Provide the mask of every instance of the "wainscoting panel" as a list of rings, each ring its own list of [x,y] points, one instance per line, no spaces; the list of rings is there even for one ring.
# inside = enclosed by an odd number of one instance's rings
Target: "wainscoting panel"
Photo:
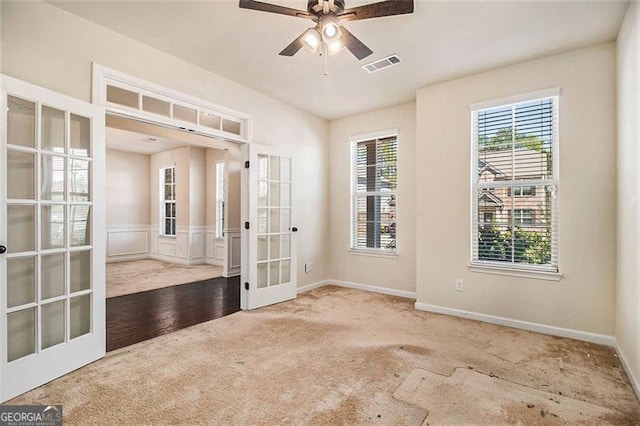
[[[162,237],[158,237],[157,246],[158,248],[157,253],[164,256],[176,257],[176,244],[173,238]]]
[[[215,239],[214,244],[214,256],[213,256],[215,260],[220,262],[224,262],[225,258],[225,242],[224,238],[217,238],[219,239]]]
[[[205,232],[192,232],[191,235],[191,252],[190,260],[194,260],[198,259],[201,260],[204,258],[205,244]]]
[[[215,233],[213,232],[207,232],[206,235],[206,257],[211,259],[215,257],[214,255],[215,251],[214,247]]]
[[[185,232],[177,232],[176,237],[175,252],[175,256],[184,259],[188,259],[189,249],[188,251],[189,245],[189,231]]]
[[[193,227],[183,227],[177,230],[175,237],[168,237],[162,236],[155,230],[150,230],[151,238],[151,249],[149,253],[149,257],[161,260],[183,264],[189,264],[193,265],[207,263],[220,266],[223,266],[224,259],[218,259],[219,245],[218,239],[216,239],[213,230],[203,226],[197,226]],[[224,256],[224,249],[222,253]]]
[[[108,263],[109,262],[147,258],[149,254],[149,236],[148,227],[142,225],[133,227],[110,227],[107,231],[107,245],[106,250]]]
[[[227,255],[225,263],[223,267],[223,276],[228,277],[239,275],[241,271],[241,235],[239,229],[234,229],[226,231],[226,255]]]

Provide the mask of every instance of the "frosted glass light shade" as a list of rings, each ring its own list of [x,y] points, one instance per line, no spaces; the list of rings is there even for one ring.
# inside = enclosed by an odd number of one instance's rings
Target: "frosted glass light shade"
[[[321,37],[318,31],[314,28],[309,28],[311,29],[307,30],[301,40],[304,46],[310,51],[314,53],[318,50],[321,41]]]

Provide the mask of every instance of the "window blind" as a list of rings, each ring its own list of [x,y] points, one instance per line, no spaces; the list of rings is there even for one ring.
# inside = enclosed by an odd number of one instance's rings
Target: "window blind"
[[[368,249],[392,252],[396,252],[396,212],[397,170],[397,136],[390,136],[382,138],[352,142],[352,193],[351,202],[352,222],[351,249]]]
[[[558,268],[558,199],[557,195],[558,183],[558,97],[554,96],[472,111],[473,140],[472,189],[473,194],[472,223],[472,263],[557,272]]]

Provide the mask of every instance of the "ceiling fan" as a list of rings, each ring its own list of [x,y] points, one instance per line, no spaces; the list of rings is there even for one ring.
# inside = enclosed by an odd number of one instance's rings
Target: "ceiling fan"
[[[334,54],[346,48],[360,61],[374,52],[344,27],[340,22],[347,21],[360,20],[413,13],[414,9],[413,0],[387,0],[346,9],[344,0],[307,0],[307,12],[304,11],[254,0],[239,0],[239,7],[254,10],[310,19],[315,22],[315,26],[305,31],[283,50],[279,54],[283,56],[294,56],[303,46],[314,53],[327,54]]]

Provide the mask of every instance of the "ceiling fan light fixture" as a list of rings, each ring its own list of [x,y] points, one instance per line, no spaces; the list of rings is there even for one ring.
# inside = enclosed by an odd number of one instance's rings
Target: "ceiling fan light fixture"
[[[321,35],[315,28],[311,28],[306,31],[301,40],[305,48],[314,53],[317,51],[321,43]]]
[[[345,21],[364,20],[414,13],[414,0],[380,0],[345,9],[345,0],[307,0],[307,11],[269,3],[262,0],[239,0],[239,8],[309,19],[316,23],[315,27],[302,33],[280,52],[281,56],[293,56],[304,46],[311,51],[329,55],[345,49],[349,51],[360,61],[374,52],[347,29],[339,24]]]
[[[329,55],[333,55],[342,51],[345,47],[343,43],[339,38],[338,40],[333,42],[329,44],[327,44],[327,50]]]
[[[325,43],[330,44],[336,41],[340,40],[341,34],[340,29],[338,25],[335,21],[331,20],[325,20],[322,25],[322,38]]]

